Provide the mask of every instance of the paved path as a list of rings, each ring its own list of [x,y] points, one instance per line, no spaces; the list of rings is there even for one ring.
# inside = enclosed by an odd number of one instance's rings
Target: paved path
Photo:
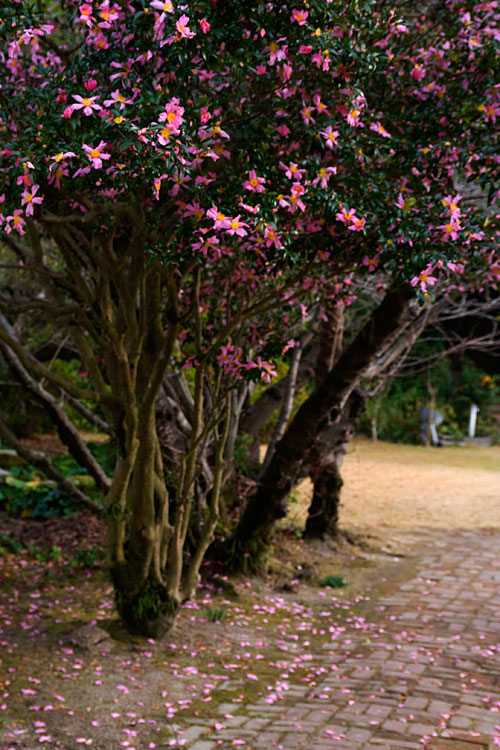
[[[429,535],[415,575],[395,588],[390,594],[370,604],[363,615],[373,623],[371,636],[367,637],[367,629],[354,630],[345,637],[324,645],[323,652],[316,655],[319,676],[314,688],[291,682],[282,699],[270,705],[265,694],[254,704],[235,710],[234,704],[220,706],[221,715],[230,711],[234,718],[220,719],[225,726],[208,737],[194,722],[187,733],[189,750],[226,750],[240,745],[245,750],[302,750],[410,750],[425,747],[429,750],[483,750],[500,746],[500,533],[484,531],[454,531]]]

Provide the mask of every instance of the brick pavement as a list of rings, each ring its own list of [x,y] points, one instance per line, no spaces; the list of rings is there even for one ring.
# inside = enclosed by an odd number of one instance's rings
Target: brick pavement
[[[270,704],[265,693],[254,704],[238,707],[229,703],[219,706],[221,716],[230,712],[233,718],[220,718],[223,729],[209,731],[195,723],[186,731],[189,750],[228,750],[240,745],[245,750],[414,750],[425,747],[429,750],[485,750],[500,746],[500,533],[487,531],[427,532],[420,530],[425,543],[420,553],[415,575],[397,586],[387,595],[367,604],[363,613],[367,621],[375,623],[369,636],[363,628],[350,630],[345,637],[325,644],[313,657],[319,676],[314,686],[301,684],[300,678],[291,676],[287,690],[279,701]]]

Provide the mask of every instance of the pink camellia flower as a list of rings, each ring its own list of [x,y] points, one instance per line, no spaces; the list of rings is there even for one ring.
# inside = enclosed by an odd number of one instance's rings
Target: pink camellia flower
[[[333,149],[334,145],[337,145],[337,140],[339,135],[339,131],[333,129],[331,125],[329,125],[322,131],[319,133],[324,136],[326,143],[327,148]]]
[[[455,240],[459,238],[459,234],[458,232],[461,228],[458,220],[452,218],[450,221],[445,224],[436,226],[437,229],[441,229],[444,231],[441,237],[442,241]]]
[[[26,222],[23,218],[23,211],[20,209],[15,209],[12,216],[7,216],[6,220],[7,222],[4,228],[5,233],[10,233],[14,229],[21,235],[25,234],[24,226]]]
[[[168,142],[171,135],[176,133],[175,129],[169,126],[167,126],[158,132],[158,142],[162,145],[167,145]]]
[[[315,109],[314,107],[309,106],[305,106],[301,112],[301,114],[306,124],[315,123],[314,117],[313,116]]]
[[[279,135],[286,137],[290,132],[290,128],[289,130],[288,126],[283,124],[283,125],[278,126],[276,129]]]
[[[356,216],[354,217],[353,217],[349,226],[349,230],[354,231],[361,231],[364,227],[366,223],[366,219],[363,217],[362,219]]]
[[[79,7],[80,16],[77,20],[77,22],[85,23],[87,26],[91,27],[94,19],[92,17],[92,6],[86,3]]]
[[[356,127],[360,125],[360,116],[361,112],[359,108],[353,107],[348,113],[346,118],[349,125]]]
[[[91,162],[92,166],[96,169],[100,169],[103,165],[102,160],[107,160],[111,158],[111,154],[104,153],[104,149],[106,148],[106,144],[102,139],[97,147],[83,144],[82,149],[86,152],[88,157]]]
[[[418,81],[423,79],[426,75],[426,71],[424,67],[420,64],[415,64],[415,65],[411,72],[410,71],[410,75],[414,81]]]
[[[62,116],[63,117],[67,119],[71,118],[71,117],[73,113],[73,107],[71,104],[64,109]]]
[[[84,115],[88,116],[92,115],[94,110],[98,111],[102,109],[102,107],[94,101],[99,98],[99,96],[89,97],[83,97],[79,95],[73,95],[73,99],[77,102],[71,105],[74,110],[84,109],[83,110]]]
[[[291,22],[295,22],[299,25],[305,25],[308,15],[308,11],[304,10],[292,9]]]
[[[39,185],[33,185],[30,189],[26,189],[22,194],[22,205],[26,207],[25,212],[26,216],[32,216],[34,213],[34,204],[41,204],[43,201],[43,197],[36,195],[39,189]]]
[[[265,179],[257,176],[255,170],[250,170],[248,180],[243,183],[243,187],[248,190],[254,192],[263,192],[264,190]]]
[[[196,33],[190,30],[187,24],[189,23],[189,17],[186,15],[184,13],[176,23],[176,28],[180,36],[184,38],[190,38],[195,37]]]
[[[240,215],[230,220],[230,226],[226,229],[227,234],[232,235],[236,234],[241,237],[246,236],[248,233],[245,228],[249,225],[240,221]]]
[[[269,64],[272,65],[276,62],[281,60],[285,60],[287,55],[288,47],[286,46],[279,48],[275,41],[271,41],[269,48],[270,57],[269,60]]]
[[[179,132],[179,126],[182,124],[183,120],[184,107],[178,106],[180,101],[178,98],[174,97],[168,102],[165,108],[165,112],[162,112],[158,118],[159,122],[167,121],[170,127],[177,132]]]
[[[279,164],[280,168],[285,171],[286,176],[288,179],[301,180],[303,177],[306,171],[305,169],[300,169],[297,164],[293,162],[289,162],[288,166],[280,160]]]
[[[371,130],[378,133],[384,137],[387,138],[391,138],[391,136],[389,132],[384,128],[380,122],[375,122],[370,124],[370,130]]]
[[[115,9],[111,9],[109,2],[107,0],[99,7],[98,14],[100,21],[98,24],[99,27],[106,29],[111,28],[112,22],[117,20],[119,17],[118,13]]]
[[[61,178],[67,176],[68,176],[69,172],[67,164],[63,162],[59,163],[54,162],[51,166],[50,171],[50,175],[48,180],[49,184],[54,184],[56,188],[61,188]]]
[[[209,119],[210,120],[212,116],[208,109],[206,106],[201,108],[200,113],[200,119],[202,123],[207,123]]]
[[[231,219],[226,216],[215,207],[213,207],[206,212],[207,217],[213,219],[214,221],[213,229],[228,229],[231,225]]]
[[[162,11],[162,13],[174,13],[174,8],[173,3],[169,0],[153,0],[150,6],[156,9]]]
[[[449,208],[450,214],[453,219],[457,219],[461,216],[461,211],[458,204],[462,197],[458,194],[453,197],[451,196],[446,196],[442,201],[442,205]]]
[[[202,18],[199,23],[202,30],[204,34],[208,33],[210,30],[210,24],[207,20],[206,18]]]
[[[126,104],[132,104],[133,100],[129,98],[127,99],[120,90],[116,90],[111,93],[111,98],[104,101],[104,106],[110,106],[119,105],[119,109],[122,110]]]
[[[322,188],[326,188],[329,180],[332,175],[337,173],[337,167],[321,167],[318,174],[311,184],[315,188],[319,183]]]
[[[437,278],[431,275],[433,269],[430,263],[419,275],[412,278],[411,281],[411,285],[414,287],[418,285],[420,286],[421,291],[426,292],[427,290],[427,285],[432,286],[437,282]]]
[[[95,79],[91,78],[84,82],[84,87],[87,91],[91,91],[96,89],[97,87],[97,82]]]
[[[343,206],[341,206],[340,211],[336,215],[336,219],[344,223],[348,224],[352,222],[353,220],[357,219],[355,209],[347,209]]]
[[[278,249],[281,245],[279,236],[277,233],[275,228],[270,225],[266,225],[264,232],[264,236],[266,243],[266,247],[270,247],[273,245]]]

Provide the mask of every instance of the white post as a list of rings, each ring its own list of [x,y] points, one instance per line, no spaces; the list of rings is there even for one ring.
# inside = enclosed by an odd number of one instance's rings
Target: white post
[[[473,403],[470,408],[469,430],[468,434],[470,439],[474,438],[475,434],[477,418],[477,415],[480,410],[478,406]]]

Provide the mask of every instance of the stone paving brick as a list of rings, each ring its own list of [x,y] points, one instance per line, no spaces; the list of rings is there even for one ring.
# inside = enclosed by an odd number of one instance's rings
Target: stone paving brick
[[[190,750],[234,750],[233,740],[243,740],[242,750],[393,750],[492,750],[500,713],[489,710],[500,702],[500,655],[496,652],[500,631],[500,532],[433,532],[422,528],[415,532],[429,548],[416,562],[416,574],[381,599],[366,605],[364,613],[367,623],[374,620],[380,624],[376,640],[366,644],[363,631],[349,631],[348,647],[340,641],[325,643],[313,657],[316,665],[324,666],[325,674],[313,688],[290,679],[290,688],[278,703],[269,706],[264,695],[252,704],[239,706],[226,702],[218,708],[220,714],[234,714],[233,719],[224,720],[226,728],[208,739],[192,736],[186,746]]]

